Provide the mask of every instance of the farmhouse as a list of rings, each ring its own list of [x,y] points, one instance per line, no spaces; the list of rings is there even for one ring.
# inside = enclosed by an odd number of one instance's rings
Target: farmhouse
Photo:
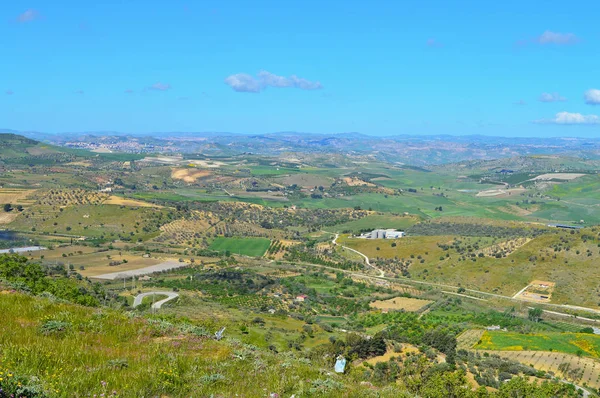
[[[307,295],[302,294],[297,296],[296,297],[296,301],[300,302],[304,302],[304,301],[309,298],[308,297]]]
[[[398,231],[395,229],[377,229],[367,233],[363,234],[359,237],[367,239],[396,239],[404,237],[405,233],[402,231]]]

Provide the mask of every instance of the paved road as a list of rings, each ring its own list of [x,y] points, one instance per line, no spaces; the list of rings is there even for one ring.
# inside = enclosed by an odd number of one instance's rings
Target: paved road
[[[518,292],[513,296],[513,299],[516,299],[523,293],[532,285],[530,284],[526,286]]]
[[[163,304],[180,296],[179,294],[172,292],[165,292],[157,291],[155,292],[150,292],[144,293],[137,295],[134,299],[133,306],[134,308],[142,304],[143,299],[150,296],[155,295],[164,295],[168,296],[167,298],[156,302],[152,305],[152,308],[157,309],[161,308]]]
[[[366,264],[370,267],[378,271],[379,273],[378,277],[384,277],[385,275],[384,271],[371,264],[368,257],[364,254],[356,250],[337,243],[337,240],[339,236],[339,234],[335,234],[335,236],[331,243],[334,245],[338,245],[343,248],[347,250],[351,251],[359,255],[364,258]]]

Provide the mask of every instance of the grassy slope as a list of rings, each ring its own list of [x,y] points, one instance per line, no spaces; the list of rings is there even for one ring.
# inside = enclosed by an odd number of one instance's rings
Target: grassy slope
[[[409,237],[398,240],[395,248],[391,248],[391,242],[383,240],[341,239],[341,243],[365,253],[370,257],[398,258],[409,258],[411,254],[423,256],[426,261],[422,264],[418,261],[414,261],[409,270],[413,278],[439,283],[447,283],[511,296],[535,279],[551,281],[557,283],[552,299],[552,303],[564,303],[594,307],[599,307],[597,273],[594,260],[600,251],[595,243],[584,243],[573,238],[571,250],[554,253],[552,246],[560,242],[560,235],[548,235],[538,237],[520,248],[507,257],[499,259],[490,257],[478,258],[476,262],[470,260],[458,261],[458,254],[452,250],[446,252],[437,247],[437,243],[447,243],[453,240],[452,236],[416,237]],[[482,243],[490,244],[489,238],[482,238]],[[449,252],[451,258],[439,260]],[[588,249],[592,251],[592,257],[585,254]],[[536,256],[537,261],[530,261],[531,256]],[[462,241],[474,240],[478,238],[469,238]]]
[[[131,318],[121,313],[109,310],[95,310],[17,294],[0,294],[0,311],[3,315],[3,326],[0,330],[0,368],[17,375],[38,377],[40,386],[52,397],[74,397],[116,393],[120,396],[210,396],[214,394],[221,396],[233,396],[241,391],[251,396],[264,396],[266,392],[276,392],[288,396],[308,391],[313,385],[312,381],[328,378],[345,384],[344,388],[318,392],[312,396],[339,396],[352,397],[369,396],[368,390],[348,378],[325,374],[312,364],[298,361],[286,354],[275,355],[246,348],[240,343],[225,340],[220,342],[187,334],[165,327],[149,324],[145,318]],[[57,334],[43,335],[39,326],[49,318],[70,322],[71,330]],[[397,396],[398,392],[391,388],[389,395],[378,396]],[[245,359],[236,359],[234,354],[245,356]],[[125,362],[124,368],[117,365]]]

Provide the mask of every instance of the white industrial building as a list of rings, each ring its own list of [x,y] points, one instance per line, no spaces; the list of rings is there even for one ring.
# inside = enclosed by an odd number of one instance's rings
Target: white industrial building
[[[404,237],[405,233],[402,231],[398,231],[395,229],[377,229],[368,233],[362,234],[360,238],[373,239],[396,239]]]

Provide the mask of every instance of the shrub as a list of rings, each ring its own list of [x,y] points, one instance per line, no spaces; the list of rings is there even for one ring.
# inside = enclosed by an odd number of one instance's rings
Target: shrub
[[[56,320],[47,320],[41,325],[40,330],[44,335],[59,334],[65,332],[70,329],[73,325],[69,322]]]

